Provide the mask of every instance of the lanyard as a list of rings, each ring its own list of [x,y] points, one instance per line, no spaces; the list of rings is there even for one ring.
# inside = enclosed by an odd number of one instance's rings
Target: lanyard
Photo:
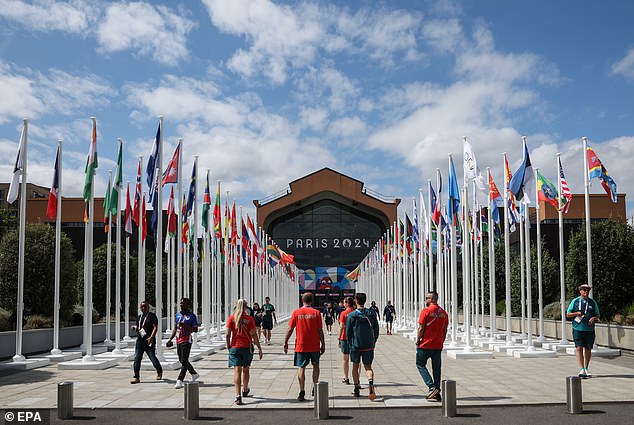
[[[142,315],[143,320],[142,324],[140,318],[139,320],[139,324],[140,322],[139,328],[144,328],[145,323],[147,319],[147,316],[150,314],[144,314],[146,315]]]
[[[586,314],[588,309],[589,301],[590,300],[586,300],[585,310],[582,312],[585,317]],[[582,309],[582,302],[583,300],[580,296],[579,301],[579,311],[583,310]]]

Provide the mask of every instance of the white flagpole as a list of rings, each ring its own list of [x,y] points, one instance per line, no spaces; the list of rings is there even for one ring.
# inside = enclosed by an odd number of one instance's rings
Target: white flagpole
[[[61,213],[62,191],[62,147],[63,143],[62,139],[58,139],[57,175],[57,182],[58,186],[57,191],[56,231],[55,244],[55,275],[54,310],[54,321],[53,344],[52,350],[50,352],[51,355],[61,355],[63,351],[59,349],[59,324],[60,300],[61,250]]]
[[[87,237],[86,252],[84,268],[85,272],[84,291],[85,296],[84,305],[84,326],[86,329],[84,342],[86,353],[82,360],[85,362],[90,362],[96,360],[92,354],[92,316],[93,298],[92,294],[93,286],[93,269],[92,265],[93,257],[93,237],[94,215],[94,179],[95,171],[93,167],[93,181],[90,188],[89,203],[89,216],[88,225],[86,229]],[[91,117],[94,129],[96,126],[96,117]]]
[[[489,317],[489,329],[490,333],[489,338],[490,343],[495,341],[495,333],[497,329],[496,322],[496,304],[495,281],[495,252],[494,245],[495,233],[493,228],[492,209],[497,207],[492,201],[489,194],[488,208],[488,243],[489,251],[489,310],[490,308]],[[491,174],[490,167],[487,167],[487,179],[489,183],[489,193],[491,192]]]
[[[560,158],[561,154],[557,152],[557,163],[558,185],[559,202],[558,205],[558,223],[559,245],[560,285],[561,318],[561,338],[560,345],[568,345],[569,343],[566,337],[565,329],[566,325],[565,287],[564,242],[563,237],[563,212],[561,208],[562,185],[561,178],[561,172],[559,168],[560,164]]]
[[[13,358],[14,362],[23,362],[27,359],[22,355],[23,323],[23,313],[24,305],[23,301],[24,295],[24,290],[25,242],[26,207],[27,162],[28,120],[24,118],[23,123],[24,140],[23,149],[23,154],[19,151],[18,155],[23,155],[20,191],[20,212],[19,235],[18,284],[16,323],[16,352]]]
[[[138,252],[137,257],[138,265],[137,288],[137,304],[134,309],[139,312],[139,306],[142,301],[145,301],[144,268],[143,253],[144,246],[143,245],[143,220],[142,213],[144,200],[141,192],[140,197],[139,204],[138,242]],[[139,164],[142,164],[143,156],[139,156]],[[135,191],[135,198],[136,196],[136,189]]]
[[[468,227],[469,214],[468,207],[468,184],[463,180],[463,201],[462,205],[463,217],[462,260],[463,276],[462,274],[463,294],[463,307],[464,339],[465,345],[464,352],[472,351],[471,342],[471,292],[470,247],[471,242]],[[456,232],[452,230],[452,235]]]
[[[107,235],[107,243],[106,288],[106,336],[104,341],[103,341],[106,346],[112,346],[112,341],[110,340],[111,330],[111,282],[111,263],[112,261],[111,256],[112,236],[111,238],[112,228],[112,217],[110,209],[110,200],[106,206],[106,210],[108,230]],[[109,182],[108,189],[111,189],[112,185],[112,170],[109,170]],[[110,194],[111,193],[106,194],[109,200]]]
[[[512,343],[511,303],[511,290],[510,267],[510,253],[509,230],[509,223],[511,212],[509,209],[509,201],[507,181],[505,177],[504,198],[504,209],[505,213],[504,226],[505,250],[505,292],[506,300],[505,298],[506,334],[506,341],[510,344]],[[503,152],[503,158],[504,162],[503,169],[506,173],[506,152]]]
[[[160,361],[164,361],[162,341],[163,337],[163,327],[162,320],[163,316],[162,285],[162,253],[163,249],[162,238],[162,186],[160,183],[160,178],[162,171],[163,141],[164,133],[163,116],[159,116],[160,130],[158,153],[155,166],[155,172],[159,183],[155,194],[158,198],[157,203],[158,212],[157,217],[157,227],[155,245],[155,286],[156,308],[156,314],[158,319],[158,323],[156,335],[156,356]]]
[[[437,270],[437,287],[440,294],[440,304],[446,307],[449,307],[449,293],[446,289],[444,282],[443,246],[442,231],[442,214],[441,212],[438,223],[436,226],[437,240],[437,260],[436,264]],[[442,202],[440,192],[441,178],[440,169],[436,168],[436,176],[438,192],[436,201],[438,206],[439,211],[442,211]]]
[[[533,351],[535,348],[533,344],[533,335],[532,324],[533,320],[532,315],[532,287],[531,270],[530,235],[530,226],[529,209],[528,204],[524,204],[524,223],[526,236],[525,240],[526,246],[526,292],[527,314],[527,351]]]
[[[589,296],[592,297],[593,289],[592,262],[591,239],[590,207],[589,191],[590,183],[588,173],[587,143],[587,137],[582,137],[583,146],[584,168],[584,189],[585,211],[585,221],[587,249],[587,275],[588,279],[587,284],[590,285],[591,290]]]
[[[130,271],[129,262],[130,234],[126,233],[125,240],[126,244],[125,251],[125,295],[124,306],[125,310],[124,321],[124,326],[125,334],[123,338],[124,341],[131,341],[132,339],[129,334],[130,328],[129,316],[130,308],[130,282],[129,277]],[[129,194],[130,183],[128,180],[127,185],[127,193]]]
[[[193,245],[193,253],[192,257],[193,263],[193,311],[196,316],[199,317],[198,304],[198,256],[197,219],[198,189],[198,156],[194,156],[194,160],[196,173],[194,183],[194,198],[192,207],[193,221],[193,226],[191,234]],[[196,331],[193,335],[192,349],[199,349],[198,338],[198,334]]]
[[[539,316],[539,336],[537,339],[538,342],[545,342],[544,331],[543,299],[543,288],[542,265],[541,227],[540,218],[540,204],[538,194],[539,192],[537,183],[538,177],[537,178],[538,168],[535,168],[536,206],[536,236],[537,240],[536,244],[537,254],[538,280],[538,294]]]
[[[183,244],[182,240],[183,230],[182,204],[183,200],[182,187],[182,159],[184,150],[183,139],[179,138],[180,149],[178,161],[178,170],[177,195],[178,201],[174,203],[177,208],[177,235],[175,243],[176,251],[175,255],[177,259],[176,264],[177,288],[176,293],[178,294],[175,307],[173,305],[172,315],[176,309],[176,305],[178,305],[183,294],[183,257],[184,253],[182,248]]]
[[[521,215],[519,228],[520,238],[519,250],[520,254],[520,294],[521,312],[520,323],[521,337],[526,337],[526,291],[525,286],[526,282],[525,278],[526,274],[525,263],[525,259],[526,233],[523,221],[525,217]]]
[[[122,354],[120,345],[121,341],[121,261],[121,231],[122,227],[121,216],[121,200],[122,194],[121,187],[120,184],[117,188],[117,207],[116,224],[117,230],[116,234],[115,273],[115,286],[116,284],[115,293],[115,349],[113,350],[113,354]],[[120,137],[118,140],[118,149],[121,150],[122,140]],[[117,170],[117,177],[118,179],[119,170]]]
[[[451,260],[451,287],[452,309],[452,337],[451,346],[456,346],[457,344],[458,311],[457,302],[457,254],[456,245],[457,241],[455,229],[452,216],[451,230],[451,236],[450,234],[451,242],[450,250]],[[450,153],[448,156],[449,170],[452,165],[452,156]]]
[[[432,225],[431,214],[433,213],[431,210],[431,179],[428,179],[428,188],[427,211],[427,232],[429,267],[429,283],[428,290],[435,290],[438,292],[442,292],[438,286],[438,285],[434,285],[434,268],[432,238]],[[436,266],[438,269],[439,265],[438,261]],[[437,233],[437,240],[438,238],[438,231]],[[440,282],[437,280],[437,284]]]

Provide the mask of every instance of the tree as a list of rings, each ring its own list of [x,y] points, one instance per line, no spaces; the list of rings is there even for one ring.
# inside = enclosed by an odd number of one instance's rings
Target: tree
[[[559,274],[559,266],[551,256],[549,251],[543,248],[544,244],[542,241],[542,285],[543,305],[545,306],[551,302],[559,300],[560,291]],[[521,259],[519,255],[513,258],[511,262],[511,281],[512,303],[512,314],[516,316],[521,315],[521,296],[520,287]],[[537,250],[536,245],[531,244],[530,252],[531,270],[531,285],[532,309],[533,317],[537,317],[539,305]]]
[[[593,270],[593,298],[598,302],[601,316],[607,319],[611,319],[615,313],[630,306],[634,300],[634,229],[629,225],[615,222],[611,220],[591,223],[592,260]],[[571,234],[569,242],[569,249],[566,258],[566,271],[567,293],[571,299],[578,295],[578,285],[587,282],[586,236],[584,228]]]
[[[55,255],[55,229],[47,224],[27,224],[25,231],[25,253],[24,298],[25,311],[29,311],[33,314],[52,316],[54,311]],[[16,309],[18,273],[18,230],[8,231],[0,242],[0,307],[13,311]],[[71,240],[61,232],[60,249],[60,316],[65,319],[69,318],[77,299],[76,273]]]

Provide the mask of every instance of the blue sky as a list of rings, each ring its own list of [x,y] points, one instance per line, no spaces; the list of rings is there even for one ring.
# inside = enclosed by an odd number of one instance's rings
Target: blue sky
[[[624,194],[634,185],[630,162],[633,156],[634,32],[631,26],[634,6],[631,2],[557,1],[508,2],[500,0],[462,1],[276,1],[214,0],[115,2],[94,0],[34,1],[0,0],[0,156],[0,171],[9,182],[23,117],[30,118],[29,182],[50,186],[54,154],[59,136],[64,139],[64,196],[80,196],[83,183],[83,166],[88,152],[91,115],[97,116],[100,165],[95,195],[101,196],[105,190],[108,170],[115,168],[117,137],[124,139],[124,180],[135,181],[137,155],[148,156],[160,114],[165,116],[165,166],[180,136],[184,139],[184,176],[190,176],[193,156],[199,155],[199,170],[211,169],[212,188],[218,179],[246,211],[253,211],[253,201],[287,188],[287,183],[326,166],[365,182],[369,188],[387,196],[401,197],[409,209],[419,187],[440,168],[446,179],[448,153],[455,155],[457,172],[461,176],[462,136],[469,137],[482,170],[489,166],[499,187],[502,179],[502,152],[507,151],[513,171],[521,161],[521,136],[527,136],[533,164],[555,181],[555,154],[560,151],[570,187],[575,194],[583,191],[581,136],[586,136]],[[599,185],[594,183],[592,193],[602,193]]]

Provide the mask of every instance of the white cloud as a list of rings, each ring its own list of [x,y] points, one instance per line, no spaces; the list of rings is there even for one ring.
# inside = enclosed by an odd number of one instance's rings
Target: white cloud
[[[358,117],[350,117],[336,120],[330,125],[329,129],[329,133],[335,136],[344,137],[348,137],[362,133],[366,130],[366,124]]]
[[[31,30],[44,32],[53,31],[59,31],[77,34],[84,34],[88,28],[91,21],[92,12],[90,6],[87,2],[79,0],[64,1],[46,0],[36,0],[29,3],[24,1],[14,0],[0,0],[0,16],[17,22],[25,26]]]
[[[328,112],[325,108],[321,108],[317,107],[315,108],[301,107],[300,112],[300,117],[302,125],[315,130],[319,130],[323,128],[325,124],[326,120],[328,116]]]
[[[611,70],[611,75],[619,75],[629,79],[634,79],[634,48],[631,48],[624,57],[612,65]]]
[[[139,2],[125,3],[110,4],[105,10],[105,14],[97,29],[97,39],[102,50],[109,53],[127,50],[133,50],[144,56],[150,56],[158,62],[168,65],[174,65],[188,57],[189,53],[186,45],[187,35],[195,26],[194,22],[164,6],[154,6],[149,3]]]

